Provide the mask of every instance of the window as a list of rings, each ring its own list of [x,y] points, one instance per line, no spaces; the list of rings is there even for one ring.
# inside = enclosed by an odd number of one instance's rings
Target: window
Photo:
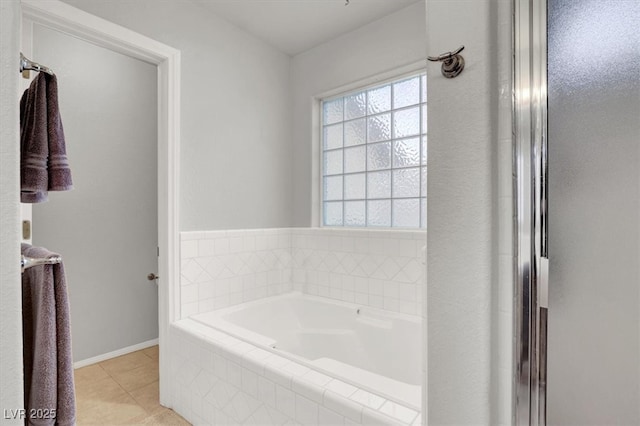
[[[426,204],[426,74],[419,74],[385,84],[323,100],[322,106],[322,196],[323,222],[324,226],[425,228]]]

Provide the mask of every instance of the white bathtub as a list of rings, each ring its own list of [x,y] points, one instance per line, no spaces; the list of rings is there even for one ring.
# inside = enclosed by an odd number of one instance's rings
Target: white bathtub
[[[211,312],[194,315],[191,319],[231,335],[244,341],[375,394],[420,411],[421,389],[421,318],[395,313],[293,292],[289,294],[267,298]]]

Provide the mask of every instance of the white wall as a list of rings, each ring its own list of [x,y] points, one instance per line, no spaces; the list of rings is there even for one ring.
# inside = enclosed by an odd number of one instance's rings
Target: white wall
[[[180,50],[182,59],[181,188],[180,214],[182,230],[257,228],[289,226],[291,221],[291,170],[292,160],[290,146],[290,57],[223,20],[200,6],[185,1],[125,0],[102,1],[66,0],[69,4],[150,37]]]
[[[0,383],[0,410],[15,410],[23,407],[22,328],[20,271],[19,264],[20,253],[19,218],[19,112],[18,104],[19,96],[18,85],[19,36],[20,8],[18,0],[1,0],[0,8],[0,97],[3,101],[0,106],[0,297],[2,304],[0,311]],[[23,424],[22,420],[11,421],[3,418],[3,424]]]
[[[312,178],[318,173],[313,154],[312,136],[313,98],[329,91],[423,60],[425,56],[425,3],[420,2],[296,56],[292,60],[293,129],[293,226],[307,227],[313,225],[312,220],[312,192],[317,182]]]
[[[498,66],[509,67],[509,44],[503,37],[509,37],[510,14],[502,9],[509,6],[508,0],[430,0],[427,5],[428,51],[433,56],[464,45],[465,71],[455,79],[445,79],[440,73],[440,66],[434,63],[428,67],[428,126],[429,130],[428,179],[427,319],[428,327],[428,424],[497,424],[509,415],[509,393],[499,396],[506,404],[499,419],[495,400],[500,389],[494,382],[501,375],[491,370],[498,365],[496,356],[504,357],[509,351],[509,343],[496,337],[502,319],[510,323],[510,313],[501,316],[498,290],[499,253],[503,253],[507,262],[502,261],[505,288],[510,282],[508,260],[511,253],[509,171],[510,167],[509,74],[503,70],[497,78]],[[499,44],[496,39],[499,33],[502,39]]]

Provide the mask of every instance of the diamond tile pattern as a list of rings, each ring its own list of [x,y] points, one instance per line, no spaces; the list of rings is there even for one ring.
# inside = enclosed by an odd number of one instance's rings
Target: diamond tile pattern
[[[181,314],[182,318],[195,314],[257,299],[284,293],[292,290],[291,279],[291,231],[287,229],[271,229],[267,230],[188,232],[182,233],[181,284],[182,307]],[[185,249],[192,247],[195,241],[199,250]],[[194,294],[198,295],[193,301]]]
[[[421,312],[421,299],[424,271],[422,247],[426,244],[426,231],[352,230],[340,230],[316,228],[294,228],[292,232],[292,275],[293,287],[306,293],[415,315]],[[393,289],[383,293],[382,288]]]
[[[311,294],[415,315],[421,312],[421,296],[424,271],[422,247],[426,244],[426,231],[352,230],[313,228],[286,228],[282,229],[182,233],[182,245],[187,246],[197,241],[198,250],[184,250],[190,257],[182,257],[181,279],[182,317],[295,290]],[[212,255],[210,247],[217,248]],[[378,290],[387,287],[387,293]]]
[[[270,425],[301,424],[330,426],[348,424],[386,424],[411,425],[420,414],[415,410],[370,392],[345,383],[291,361],[273,355],[253,357],[259,366],[257,373],[241,363],[253,352],[260,354],[266,351],[249,344],[245,344],[242,356],[230,349],[242,344],[233,337],[211,331],[206,333],[197,331],[185,320],[171,326],[168,335],[169,342],[168,377],[168,401],[176,412],[193,424],[247,425],[264,426]],[[237,374],[242,377],[240,386],[234,378]],[[284,363],[272,362],[272,359],[282,359]]]

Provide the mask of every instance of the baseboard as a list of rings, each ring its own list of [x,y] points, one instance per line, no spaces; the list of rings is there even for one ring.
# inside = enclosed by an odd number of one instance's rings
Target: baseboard
[[[117,350],[80,361],[74,362],[74,369],[76,369],[90,365],[113,358],[150,347],[158,344],[159,340],[158,338],[151,340]]]

